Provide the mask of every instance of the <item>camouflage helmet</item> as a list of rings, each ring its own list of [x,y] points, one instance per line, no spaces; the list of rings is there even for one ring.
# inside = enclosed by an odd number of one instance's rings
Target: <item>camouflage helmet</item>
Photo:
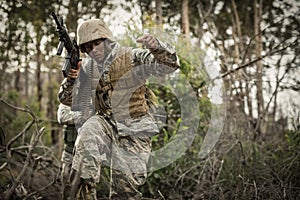
[[[77,41],[79,46],[81,46],[81,45],[94,40],[104,38],[112,40],[110,41],[115,41],[113,37],[113,35],[107,24],[102,20],[100,19],[91,19],[86,21],[85,21],[80,24],[79,25],[77,29]]]

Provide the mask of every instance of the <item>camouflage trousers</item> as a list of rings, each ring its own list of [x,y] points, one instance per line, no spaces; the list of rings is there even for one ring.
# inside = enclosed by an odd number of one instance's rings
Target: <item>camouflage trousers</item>
[[[81,128],[78,135],[75,145],[75,154],[73,159],[72,168],[80,173],[80,177],[85,180],[92,180],[97,184],[100,180],[101,165],[106,165],[110,167],[111,171],[111,176],[110,199],[140,199],[142,195],[138,190],[138,187],[145,183],[147,175],[147,164],[151,150],[151,143],[149,135],[130,134],[130,127],[125,130],[129,133],[119,133],[123,130],[118,130],[116,124],[108,118],[105,118],[99,115],[95,115],[86,121]]]
[[[64,139],[64,148],[62,154],[61,160],[62,166],[61,172],[62,192],[63,197],[64,199],[64,195],[66,188],[66,187],[69,181],[71,170],[72,163],[73,159],[73,152],[74,146],[76,139],[77,135],[77,131],[75,125],[64,125],[63,129]]]
[[[67,182],[69,178],[71,170],[72,163],[73,157],[72,153],[70,153],[64,150],[62,154],[62,164],[61,175],[61,179],[64,186]]]

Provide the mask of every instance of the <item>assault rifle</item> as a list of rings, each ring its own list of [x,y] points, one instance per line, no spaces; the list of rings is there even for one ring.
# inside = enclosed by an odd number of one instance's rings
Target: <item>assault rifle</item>
[[[65,27],[63,24],[63,20],[61,16],[59,20],[53,11],[51,14],[54,19],[57,26],[57,31],[59,35],[59,39],[60,41],[58,45],[57,54],[57,55],[61,55],[63,48],[65,47],[67,51],[67,56],[64,58],[66,59],[64,65],[62,69],[63,76],[66,78],[68,75],[70,71],[70,69],[77,69],[77,63],[82,60],[79,57],[79,48],[75,39],[71,40]],[[76,79],[72,79],[69,81],[74,82],[75,80]]]

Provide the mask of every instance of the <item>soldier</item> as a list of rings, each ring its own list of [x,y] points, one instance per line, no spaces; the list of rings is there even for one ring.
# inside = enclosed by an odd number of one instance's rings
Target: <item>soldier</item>
[[[149,89],[145,85],[146,79],[152,74],[165,74],[176,70],[179,66],[179,60],[173,48],[150,35],[144,35],[137,39],[137,42],[142,43],[145,49],[122,47],[116,42],[110,29],[101,19],[86,20],[77,27],[77,39],[81,51],[87,54],[91,58],[88,63],[78,63],[78,70],[72,69],[66,79],[62,82],[58,97],[60,102],[76,109],[86,110],[87,105],[92,98],[96,114],[84,121],[78,120],[80,128],[75,145],[75,154],[73,159],[71,180],[77,180],[76,177],[80,177],[78,186],[75,190],[78,198],[91,199],[96,199],[96,185],[99,181],[101,165],[104,164],[111,167],[111,176],[110,199],[139,199],[143,196],[137,189],[146,181],[147,171],[147,164],[151,150],[151,137],[159,131],[149,111],[149,106],[147,98]],[[99,73],[91,73],[89,78],[81,78],[81,65],[94,65]],[[75,83],[69,81],[76,78]],[[91,91],[94,96],[90,96]],[[72,185],[77,186],[76,182]]]

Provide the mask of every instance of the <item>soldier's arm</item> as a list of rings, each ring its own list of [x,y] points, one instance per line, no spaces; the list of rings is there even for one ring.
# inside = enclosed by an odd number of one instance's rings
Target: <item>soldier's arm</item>
[[[74,81],[70,81],[73,80],[74,80],[78,78],[80,70],[82,64],[81,60],[78,64],[77,69],[71,69],[69,73],[67,78],[65,78],[61,84],[58,94],[58,98],[59,102],[68,106],[71,106],[72,104],[72,93],[74,85]]]
[[[65,78],[61,84],[58,94],[58,98],[59,102],[65,105],[70,106],[72,105],[72,93],[74,85],[74,84],[70,82]]]
[[[163,42],[157,39],[150,35],[146,36],[142,36],[142,37],[137,39],[137,42],[139,42],[143,44],[147,49],[133,49],[133,59],[136,63],[141,64],[145,64],[146,68],[148,66],[150,71],[151,70],[150,66],[153,66],[153,64],[160,64],[160,68],[166,66],[175,70],[180,67],[179,59],[174,48],[170,45]],[[158,66],[154,65],[154,68]]]
[[[75,114],[72,110],[71,112],[71,107],[69,106],[63,105],[65,104],[60,104],[57,112],[57,121],[61,124],[74,124],[74,116],[75,118],[74,114]]]

